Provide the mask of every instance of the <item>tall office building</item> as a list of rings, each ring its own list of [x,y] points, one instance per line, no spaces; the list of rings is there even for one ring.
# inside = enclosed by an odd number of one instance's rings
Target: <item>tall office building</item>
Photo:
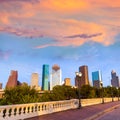
[[[64,81],[64,85],[69,86],[71,85],[70,80],[70,78],[65,78]]]
[[[43,69],[42,74],[42,90],[48,90],[49,85],[48,87],[49,77],[49,65],[43,65],[43,67],[42,71]]]
[[[12,87],[13,87],[17,86],[18,82],[17,80],[18,78],[18,72],[13,70],[12,70],[10,75],[8,79],[8,81],[6,85],[7,88]]]
[[[52,71],[50,81],[50,90],[52,90],[54,86],[59,85],[63,84],[62,83],[62,73],[60,67],[56,64],[52,66]]]
[[[79,72],[83,73],[82,74],[80,81],[78,76],[76,76],[75,81],[75,86],[79,87],[78,86],[78,80],[80,83],[80,87],[82,87],[84,85],[91,85],[89,84],[88,71],[88,66],[84,65],[85,66],[80,66],[79,68]]]
[[[117,76],[115,71],[113,69],[111,73],[111,79],[112,77],[111,81],[111,85],[114,87],[120,87],[120,80],[118,76]]]
[[[0,83],[0,89],[2,89],[2,83]]]
[[[92,76],[93,86],[97,88],[101,88],[102,86],[101,87],[102,79],[102,75],[100,70],[98,71],[92,72]]]
[[[31,80],[31,87],[39,88],[38,87],[39,81],[39,77],[38,73],[32,73]]]

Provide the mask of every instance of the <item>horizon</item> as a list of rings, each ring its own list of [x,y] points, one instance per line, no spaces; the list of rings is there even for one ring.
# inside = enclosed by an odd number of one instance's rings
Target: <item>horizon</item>
[[[101,70],[102,74],[102,80],[104,86],[110,85],[111,75],[111,71],[115,70],[118,76],[120,75],[120,57],[119,53],[120,49],[120,17],[119,13],[120,9],[120,1],[118,0],[115,2],[111,0],[102,0],[98,1],[94,0],[34,0],[20,0],[22,1],[14,0],[2,0],[0,3],[0,16],[2,16],[0,19],[0,79],[0,83],[3,83],[4,88],[6,84],[11,70],[18,70],[18,80],[22,82],[27,82],[29,85],[31,81],[31,74],[35,72],[39,73],[39,85],[41,85],[42,79],[42,65],[46,64],[50,65],[50,69],[55,63],[59,65],[62,71],[62,80],[67,77],[71,78],[71,84],[74,85],[75,72],[78,71],[79,67],[83,65],[88,65],[89,78],[92,82],[92,72],[96,71]]]

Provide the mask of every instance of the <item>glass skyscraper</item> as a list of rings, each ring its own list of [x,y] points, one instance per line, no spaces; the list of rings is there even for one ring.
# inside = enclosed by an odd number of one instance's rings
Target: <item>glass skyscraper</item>
[[[98,71],[92,72],[92,76],[93,86],[99,88],[101,87],[102,77],[101,71],[100,70]]]
[[[111,80],[111,85],[114,87],[120,87],[120,81],[119,76],[117,76],[116,72],[113,70],[112,69],[111,75],[112,79]]]
[[[48,90],[49,86],[48,87],[49,77],[49,65],[45,65],[47,64],[43,65],[42,78],[42,90]]]
[[[52,70],[50,82],[50,90],[52,90],[54,86],[59,85],[63,84],[62,83],[62,73],[60,67],[56,64],[52,66]]]

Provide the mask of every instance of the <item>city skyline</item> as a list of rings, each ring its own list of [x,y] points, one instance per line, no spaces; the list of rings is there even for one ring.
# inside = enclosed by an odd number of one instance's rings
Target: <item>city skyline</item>
[[[50,81],[51,83],[51,74],[50,74],[51,72],[52,74],[53,67],[57,67],[55,66],[60,67],[56,64],[54,64],[51,69],[50,67],[49,69],[49,65],[45,64],[43,64],[42,67],[42,74],[41,75],[43,76],[39,77],[40,73],[34,72],[36,73],[32,73],[31,77],[30,75],[29,83],[25,81],[22,81],[23,83],[26,83],[31,86],[32,84],[36,84],[37,86],[42,88],[44,85],[42,87],[42,82],[43,80],[42,79],[47,77],[48,84],[47,82],[48,86],[48,90],[49,88],[49,82],[51,85]],[[90,76],[89,75],[91,75],[92,80],[91,78],[89,81],[89,83],[92,87],[93,85],[93,80],[94,82],[93,78],[94,80],[93,75],[94,72],[95,74],[94,78],[95,77],[97,78],[95,80],[99,79],[98,78],[98,76],[95,76],[99,73],[100,74],[99,78],[101,82],[102,80],[102,75],[100,70],[96,71],[91,71],[93,72],[89,73],[89,70],[86,71],[88,72],[88,79]],[[19,71],[16,70],[11,70],[9,74],[10,74],[7,81],[8,83],[9,79],[9,78],[12,73],[12,71],[16,71],[15,72],[17,71],[17,74],[19,74]],[[74,82],[72,82],[71,86],[77,86],[75,84],[76,76],[75,74]],[[80,73],[80,68],[85,67],[87,67],[87,70],[88,69],[88,67],[89,66],[83,65],[81,66],[79,66],[79,71]],[[61,79],[62,81],[61,82],[61,86],[65,81],[65,79],[71,79],[69,78],[65,78]],[[107,86],[111,86],[111,84],[112,86],[111,81],[109,82],[111,83],[107,84]],[[43,74],[43,73],[46,74],[45,71],[47,72],[47,76],[45,77]],[[86,74],[87,73],[83,74],[82,72],[82,76]],[[59,68],[54,68],[55,69],[57,70]],[[110,80],[112,79],[112,75],[110,79],[109,77]],[[21,81],[19,81],[18,82],[22,84],[21,82]],[[115,72],[115,74],[117,73],[113,70],[111,70]],[[103,84],[104,86],[104,82],[103,80]],[[7,84],[6,82],[5,87]],[[16,76],[19,77],[19,75]],[[119,77],[119,76],[120,75],[116,76]],[[35,81],[32,80],[35,79]],[[37,83],[36,81],[37,79]],[[57,83],[56,85],[58,85]],[[61,75],[62,77],[62,74]]]
[[[87,65],[89,70],[89,78],[92,82],[92,77],[91,73],[97,70],[101,70],[102,73],[103,83],[104,86],[110,85],[111,79],[111,70],[115,70],[119,76],[120,74],[120,58],[119,54],[120,48],[120,19],[119,14],[120,8],[120,4],[119,0],[114,1],[110,0],[102,0],[98,1],[94,0],[24,0],[26,1],[20,0],[2,0],[0,3],[0,21],[0,79],[0,83],[3,83],[3,87],[5,87],[11,70],[17,70],[19,73],[18,80],[22,82],[26,82],[30,85],[30,77],[33,72],[36,72],[40,74],[40,80],[42,80],[42,65],[46,64],[50,65],[50,69],[54,64],[58,64],[62,70],[62,80],[67,77],[71,78],[71,84],[74,85],[75,72],[79,71],[78,67],[83,65]],[[39,85],[42,85],[42,81],[40,81]]]

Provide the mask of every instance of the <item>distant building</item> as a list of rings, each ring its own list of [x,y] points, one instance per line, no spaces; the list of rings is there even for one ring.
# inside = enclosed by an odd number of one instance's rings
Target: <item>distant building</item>
[[[114,87],[120,87],[120,80],[118,76],[117,76],[115,71],[113,69],[111,73],[111,79],[112,77],[111,81],[111,85]]]
[[[52,66],[52,71],[50,81],[50,90],[52,90],[54,86],[59,85],[63,84],[62,83],[62,73],[60,67],[56,64]]]
[[[72,85],[71,84],[70,78],[65,78],[64,81],[64,85],[68,86]]]
[[[42,71],[43,69],[42,74],[42,90],[48,90],[49,86],[48,87],[49,77],[49,65],[43,65],[43,67]]]
[[[92,76],[93,86],[97,88],[101,88],[102,79],[102,75],[100,70],[98,71],[92,72]]]
[[[79,72],[83,73],[82,74],[81,79],[80,81],[78,76],[76,76],[75,81],[75,86],[79,87],[78,86],[78,80],[80,83],[80,87],[82,87],[84,85],[91,85],[89,83],[88,70],[88,66],[84,65],[85,66],[80,66],[79,68]]]
[[[13,70],[12,70],[10,75],[8,79],[8,81],[6,85],[7,89],[9,87],[13,87],[17,86],[17,81],[18,83],[17,79],[18,81],[18,72]]]
[[[23,84],[19,81],[17,81],[17,86],[21,86]]]
[[[0,83],[0,89],[2,89],[2,83]]]
[[[31,78],[31,87],[32,87],[38,88],[39,84],[38,86],[39,82],[39,77],[38,73],[32,73]]]

